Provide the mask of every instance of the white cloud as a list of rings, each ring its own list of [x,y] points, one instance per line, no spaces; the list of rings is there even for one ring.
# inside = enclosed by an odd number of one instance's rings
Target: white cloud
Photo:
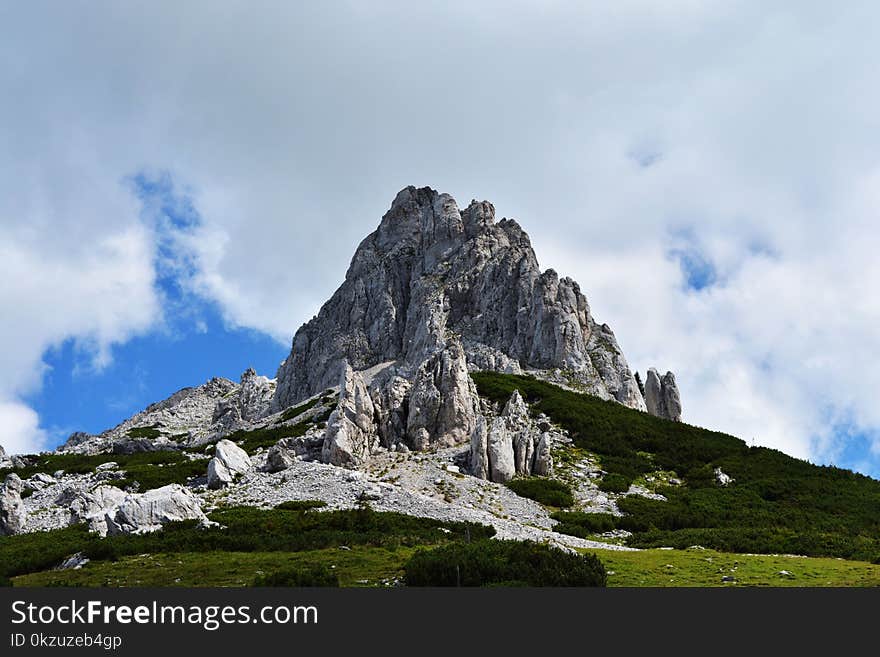
[[[673,368],[681,385],[687,419],[815,459],[836,459],[843,447],[837,421],[876,437],[880,411],[871,398],[880,378],[867,359],[880,351],[878,280],[880,140],[880,76],[874,62],[877,4],[856,1],[829,14],[825,3],[626,1],[607,9],[578,3],[502,4],[486,3],[281,5],[270,11],[243,4],[90,8],[50,5],[54,20],[35,2],[11,12],[0,28],[0,79],[17,101],[0,107],[0,227],[38,283],[9,301],[24,304],[17,331],[2,344],[24,344],[20,354],[0,353],[12,366],[3,400],[39,383],[41,349],[69,335],[91,338],[100,349],[146,327],[159,311],[149,290],[150,269],[133,264],[125,249],[150,250],[150,232],[138,227],[133,199],[118,181],[147,167],[166,169],[189,186],[205,225],[189,238],[199,266],[191,285],[220,304],[228,321],[287,340],[335,289],[358,241],[372,229],[400,187],[423,183],[453,194],[463,205],[472,197],[492,199],[501,214],[517,217],[532,236],[541,262],[579,280],[597,316],[613,326],[633,366]],[[717,284],[698,292],[684,290],[678,262],[669,255],[686,229],[717,272]],[[123,242],[105,245],[109,258],[85,258],[105,234]],[[39,313],[53,303],[65,310],[55,318]],[[864,456],[880,473],[876,452]],[[51,274],[38,273],[48,259]]]
[[[47,447],[47,433],[38,426],[39,420],[37,413],[22,403],[0,401],[0,442],[3,446],[7,454],[32,453]]]

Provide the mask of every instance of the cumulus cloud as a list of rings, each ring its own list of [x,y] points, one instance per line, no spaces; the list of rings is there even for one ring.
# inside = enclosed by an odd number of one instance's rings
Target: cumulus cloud
[[[21,354],[0,353],[14,365],[1,397],[13,401],[20,390],[39,384],[41,349],[69,335],[92,341],[98,354],[135,331],[146,330],[157,313],[150,250],[162,241],[142,221],[137,199],[123,182],[144,169],[166,170],[185,186],[202,222],[183,236],[193,267],[185,277],[194,292],[218,302],[229,324],[259,329],[285,342],[335,289],[359,240],[370,231],[401,186],[429,184],[465,203],[474,197],[493,200],[500,214],[517,217],[532,236],[541,262],[579,280],[597,316],[614,328],[633,367],[673,369],[682,389],[686,419],[817,460],[839,459],[852,435],[877,436],[880,412],[870,397],[880,382],[866,359],[880,349],[878,296],[871,292],[880,276],[872,249],[880,240],[878,77],[873,30],[880,11],[873,2],[853,2],[829,15],[825,3],[710,2],[629,0],[599,7],[575,3],[442,3],[333,3],[268,7],[233,3],[162,7],[42,5],[7,8],[0,24],[0,77],[17,102],[3,104],[0,173],[3,243],[38,285],[8,300],[25,306],[4,346],[22,340]],[[877,441],[860,462],[880,472]],[[106,280],[117,280],[128,301],[119,304]],[[64,315],[37,312],[60,302]],[[105,257],[86,257],[100,247]]]

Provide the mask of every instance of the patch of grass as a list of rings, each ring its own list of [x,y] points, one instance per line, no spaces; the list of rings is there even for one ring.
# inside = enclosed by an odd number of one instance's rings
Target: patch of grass
[[[315,513],[255,509],[250,507],[236,507],[214,511],[209,517],[222,526],[205,529],[199,528],[194,520],[166,524],[162,531],[140,535],[117,535],[89,545],[83,550],[88,557],[100,560],[115,559],[128,555],[161,552],[257,551],[299,551],[339,546],[368,545],[393,548],[401,546],[434,545],[471,536],[475,538],[488,537],[494,534],[493,528],[471,523],[441,523],[434,520],[395,513],[381,513],[365,508]]]
[[[574,504],[574,498],[570,487],[562,481],[540,477],[512,479],[505,485],[519,495],[536,501],[547,506],[560,507],[568,507]]]
[[[395,513],[378,513],[366,507],[353,510],[313,513],[302,507],[315,508],[313,504],[290,510],[279,509],[263,510],[247,507],[218,510],[209,516],[222,525],[202,530],[194,520],[167,524],[162,531],[140,535],[120,535],[99,539],[81,526],[58,530],[0,538],[0,579],[28,575],[15,580],[18,585],[62,585],[250,585],[256,576],[319,564],[327,565],[348,564],[350,576],[340,571],[340,584],[351,585],[357,579],[372,578],[380,571],[399,576],[404,563],[417,547],[444,545],[453,541],[480,540],[493,536],[494,528],[472,523],[447,523]],[[93,561],[80,571],[46,572],[74,552],[82,552]]]
[[[608,586],[617,587],[740,586],[783,587],[834,586],[880,586],[880,565],[832,558],[812,558],[781,555],[733,554],[704,549],[666,550],[651,549],[631,552],[604,550],[597,551],[608,572]],[[724,582],[721,577],[733,577],[735,582]]]
[[[602,478],[598,485],[599,489],[605,492],[618,493],[625,493],[629,488],[631,481],[629,478],[616,473],[609,473]]]
[[[601,561],[594,555],[574,555],[546,545],[528,542],[484,540],[470,543],[456,543],[431,550],[419,550],[406,565],[406,585],[411,586],[479,586],[502,585],[548,586],[606,586],[606,573]]]
[[[312,420],[299,422],[291,426],[275,426],[248,431],[244,430],[239,430],[225,437],[235,442],[250,455],[261,449],[265,449],[274,445],[280,440],[284,438],[299,437],[304,435],[313,422]]]
[[[283,502],[275,506],[273,509],[291,511],[306,511],[326,507],[327,503],[320,500],[296,500]]]
[[[634,533],[628,544],[641,547],[702,545],[717,549],[747,552],[794,553],[871,561],[880,557],[880,482],[863,475],[831,466],[817,466],[768,448],[752,447],[732,436],[681,423],[669,421],[585,394],[566,390],[531,377],[484,372],[472,374],[481,396],[504,403],[517,388],[535,411],[543,412],[568,431],[576,447],[596,454],[606,472],[628,482],[655,471],[674,471],[684,479],[684,486],[657,486],[655,490],[668,498],[666,502],[630,496],[617,502],[624,515],[616,524]],[[713,471],[717,466],[737,481],[725,487],[716,485]]]
[[[126,475],[124,479],[113,482],[116,486],[124,488],[136,482],[140,485],[138,490],[142,492],[174,483],[185,484],[191,479],[206,474],[209,458],[191,460],[185,459],[164,465],[148,464],[131,465],[124,468]]]
[[[161,587],[235,587],[252,586],[258,578],[289,571],[324,570],[336,574],[340,586],[349,587],[381,586],[386,582],[403,577],[403,566],[416,549],[405,547],[393,549],[369,546],[352,546],[350,550],[342,550],[337,547],[299,552],[250,552],[216,551],[203,553],[193,552],[165,552],[124,556],[116,561],[92,561],[80,569],[63,571],[46,570],[12,578],[15,586],[52,586],[125,587],[138,586]]]
[[[47,532],[38,532],[0,537],[0,578],[9,578],[19,574],[49,569],[61,562],[64,558],[81,550],[98,541],[97,536],[88,532],[84,525],[79,525]]]
[[[157,429],[158,425],[154,424],[149,426],[132,428],[127,433],[128,438],[139,438],[154,439],[158,438],[163,434]]]
[[[595,534],[607,532],[616,528],[616,520],[613,515],[605,513],[592,513],[557,511],[550,516],[560,523],[553,528],[555,531],[585,538]]]
[[[316,566],[293,568],[288,567],[266,575],[257,576],[252,584],[256,587],[339,587],[339,578],[337,573],[324,565],[314,565]]]
[[[303,404],[287,409],[282,413],[281,420],[282,422],[291,420],[317,405],[321,400],[317,398]]]

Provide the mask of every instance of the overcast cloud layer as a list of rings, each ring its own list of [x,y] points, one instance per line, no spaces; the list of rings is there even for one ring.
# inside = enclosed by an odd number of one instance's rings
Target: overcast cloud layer
[[[459,200],[489,199],[501,216],[516,217],[532,237],[541,264],[579,280],[598,319],[612,325],[632,367],[672,369],[680,383],[686,420],[821,462],[839,462],[880,475],[880,371],[872,361],[880,351],[880,264],[880,124],[876,3],[792,3],[619,1],[589,10],[576,3],[461,3],[413,10],[412,3],[154,3],[135,9],[127,3],[7,3],[0,13],[0,223],[0,441],[11,452],[45,447],[44,424],[21,399],[41,385],[45,350],[72,337],[98,368],[112,357],[112,345],[161,328],[172,311],[156,285],[167,235],[132,189],[133,176],[165,174],[188,195],[201,220],[171,241],[195,265],[180,271],[187,290],[219,303],[230,325],[257,328],[285,342],[337,287],[357,243],[373,229],[400,187],[427,184]]]

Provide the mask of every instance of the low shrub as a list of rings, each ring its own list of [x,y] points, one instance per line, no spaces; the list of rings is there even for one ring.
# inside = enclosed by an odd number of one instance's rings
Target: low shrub
[[[616,473],[610,473],[605,475],[599,483],[598,488],[604,492],[619,493],[624,493],[629,489],[631,480],[624,476]]]
[[[339,580],[337,574],[332,570],[322,565],[316,565],[305,568],[294,568],[282,570],[255,578],[252,586],[257,587],[339,587]]]
[[[306,511],[319,508],[326,507],[327,503],[320,500],[296,500],[283,502],[275,506],[273,509],[291,511]]]
[[[574,504],[574,498],[570,487],[562,481],[546,478],[535,477],[531,478],[514,479],[508,482],[507,486],[520,496],[529,498],[547,506],[562,507],[568,507]]]
[[[288,421],[293,419],[304,413],[312,408],[322,400],[316,398],[303,404],[285,410],[282,414],[281,421]]]
[[[150,425],[152,426],[140,427],[131,428],[127,433],[128,438],[138,438],[155,439],[161,437],[161,432],[157,429],[157,425]]]
[[[244,430],[239,430],[225,437],[236,443],[250,455],[262,448],[264,449],[272,446],[282,439],[303,436],[312,424],[312,420],[298,422],[291,426],[276,426],[248,431]]]
[[[480,586],[503,585],[552,586],[606,586],[606,570],[596,555],[580,555],[568,553],[557,548],[531,542],[482,540],[469,543],[455,543],[430,550],[419,550],[405,565],[405,581],[408,586]]]
[[[591,534],[607,532],[616,528],[616,518],[612,514],[600,513],[570,512],[560,511],[552,514],[551,517],[559,522],[559,525],[555,526],[554,530],[559,532],[585,536]],[[579,528],[581,534],[575,534],[570,531],[563,531],[563,528],[571,528],[573,527]]]

